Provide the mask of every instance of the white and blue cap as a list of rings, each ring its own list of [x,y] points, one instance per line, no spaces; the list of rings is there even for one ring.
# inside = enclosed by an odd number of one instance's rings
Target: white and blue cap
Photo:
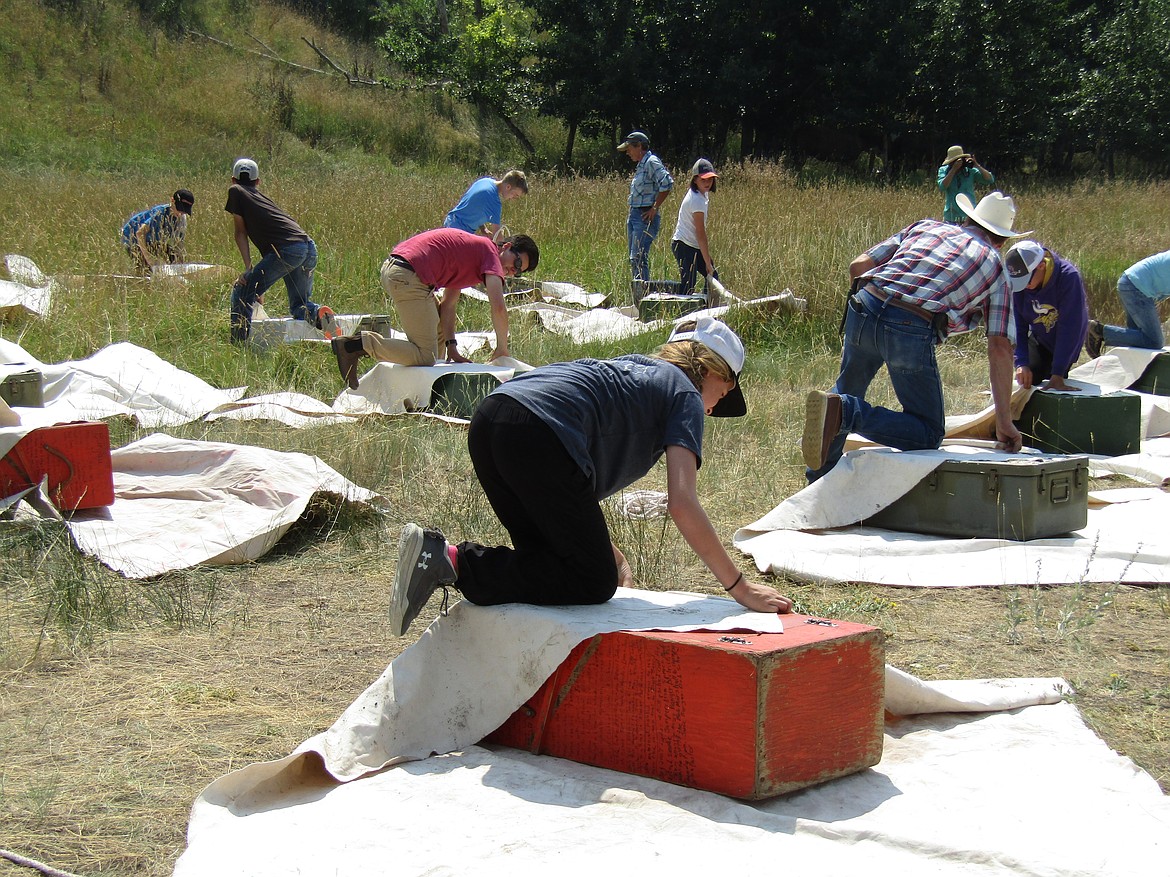
[[[726,323],[709,316],[701,316],[694,320],[685,319],[675,326],[666,343],[691,340],[705,345],[722,358],[728,365],[735,378],[735,386],[712,408],[711,417],[735,417],[744,416],[747,410],[739,379],[745,363],[745,350],[742,341]]]
[[[259,178],[259,173],[257,163],[253,160],[249,158],[240,158],[233,164],[232,177],[241,182],[256,182]]]
[[[1040,266],[1045,257],[1045,248],[1032,240],[1025,240],[1014,244],[1008,251],[1004,259],[1005,267],[1009,276],[1009,284],[1012,292],[1019,292],[1027,287],[1036,268]]]

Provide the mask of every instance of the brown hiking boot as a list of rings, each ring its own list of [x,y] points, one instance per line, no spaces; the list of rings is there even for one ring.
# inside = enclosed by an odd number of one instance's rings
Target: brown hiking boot
[[[334,337],[330,342],[331,346],[336,358],[341,376],[350,389],[358,389],[357,364],[365,354],[360,336]]]
[[[807,395],[805,421],[801,445],[802,454],[805,464],[810,470],[818,471],[824,467],[828,457],[831,444],[840,432],[842,424],[842,404],[840,395],[818,391],[812,391]]]

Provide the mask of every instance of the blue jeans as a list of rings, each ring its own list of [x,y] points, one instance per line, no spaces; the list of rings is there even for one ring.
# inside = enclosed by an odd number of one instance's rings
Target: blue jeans
[[[679,266],[680,278],[679,294],[692,294],[696,287],[697,277],[701,275],[706,277],[706,264],[701,251],[675,238],[671,243],[671,249]],[[717,269],[711,275],[717,280],[719,279]]]
[[[233,341],[245,341],[250,333],[253,309],[258,298],[283,277],[287,289],[290,316],[315,324],[319,306],[311,300],[314,270],[318,259],[316,244],[311,240],[286,244],[279,253],[275,252],[264,255],[243,277],[243,282],[233,285],[231,299],[231,337]]]
[[[648,224],[644,221],[642,213],[649,208],[631,208],[627,221],[628,248],[633,280],[651,280],[649,268],[649,250],[658,234],[660,225],[660,214],[656,212],[653,220]]]
[[[810,482],[824,475],[840,459],[848,433],[855,432],[870,440],[901,450],[933,449],[939,446],[946,430],[942,385],[936,359],[936,337],[932,326],[920,317],[882,301],[863,290],[849,300],[840,374],[832,391],[842,397],[842,428],[832,444],[825,466],[821,470],[805,472]],[[887,369],[892,386],[902,408],[900,412],[867,403],[864,395],[883,364]]]
[[[1159,314],[1157,301],[1144,294],[1123,275],[1118,282],[1118,294],[1126,312],[1127,328],[1108,325],[1103,326],[1104,342],[1111,346],[1122,346],[1155,349],[1161,349],[1164,345],[1164,337]]]

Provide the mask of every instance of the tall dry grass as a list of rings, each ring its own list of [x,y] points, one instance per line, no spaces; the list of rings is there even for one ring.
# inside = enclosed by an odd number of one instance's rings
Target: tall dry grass
[[[323,504],[259,564],[188,570],[147,582],[127,582],[75,552],[62,529],[0,530],[0,816],[7,846],[83,873],[166,874],[181,850],[188,806],[202,784],[244,762],[280,756],[333,720],[401,647],[385,630],[384,612],[396,527],[407,519],[440,526],[456,537],[492,542],[507,539],[474,481],[461,429],[407,418],[376,418],[344,426],[295,431],[271,423],[201,422],[175,430],[179,435],[309,452],[392,501],[388,518]],[[739,423],[709,422],[699,488],[712,520],[726,538],[803,485],[798,446],[801,404],[807,390],[833,382],[840,350],[835,331],[850,259],[894,230],[942,208],[935,191],[801,183],[776,166],[724,167],[710,217],[713,251],[726,285],[744,298],[791,289],[809,302],[808,314],[736,319],[750,349],[745,380],[752,413]],[[223,203],[231,160],[246,148],[224,146],[222,167],[147,175],[0,169],[0,250],[31,256],[47,274],[85,277],[59,290],[49,319],[0,324],[0,334],[46,362],[84,357],[113,342],[133,341],[220,387],[247,385],[253,393],[292,389],[329,401],[341,388],[332,357],[323,345],[290,345],[263,354],[227,343],[227,283],[167,284],[113,277],[130,267],[116,240],[123,218],[186,185],[197,194],[188,247],[192,258],[239,267]],[[1170,602],[1163,591],[1091,586],[1043,591],[923,592],[778,581],[806,611],[878,624],[888,632],[891,661],[925,677],[1064,675],[1077,686],[1081,707],[1106,740],[1168,783]],[[397,240],[438,223],[474,174],[399,165],[358,153],[311,157],[280,150],[261,161],[262,186],[314,236],[322,252],[315,297],[343,312],[390,312],[378,285],[378,266]],[[1020,192],[1020,225],[1084,267],[1097,314],[1116,315],[1112,283],[1128,263],[1165,246],[1165,187],[1118,184]],[[572,281],[622,302],[628,293],[624,232],[626,175],[593,178],[533,176],[530,196],[505,206],[505,225],[534,236],[543,250],[538,279]],[[612,510],[608,517],[645,587],[717,592],[715,584],[669,523],[631,521]],[[950,413],[982,408],[986,376],[985,344],[977,337],[949,342],[940,355]],[[533,363],[654,348],[662,333],[581,348],[517,320],[512,350]],[[674,276],[666,247],[679,197],[674,195],[652,260],[657,276]],[[490,323],[482,305],[464,302],[460,320],[475,329]],[[117,445],[142,434],[132,423],[114,422]],[[639,487],[664,489],[663,473],[654,470]],[[267,298],[271,313],[284,311],[279,286]],[[889,399],[889,387],[879,381],[874,398]]]

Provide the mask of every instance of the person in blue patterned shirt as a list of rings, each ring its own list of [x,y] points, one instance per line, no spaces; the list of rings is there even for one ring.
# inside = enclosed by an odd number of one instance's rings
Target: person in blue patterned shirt
[[[847,302],[840,376],[830,392],[813,391],[807,398],[802,450],[808,481],[820,478],[838,462],[850,431],[899,451],[931,449],[939,447],[945,431],[943,391],[934,348],[950,335],[969,332],[983,322],[988,338],[988,360],[997,440],[1007,452],[1019,452],[1023,441],[1011,418],[1015,328],[1008,274],[998,251],[1009,238],[1031,233],[1012,231],[1016,209],[1011,197],[993,191],[976,205],[964,194],[957,201],[967,220],[961,227],[931,219],[918,221],[857,257],[849,266],[853,286]],[[896,411],[866,402],[865,393],[884,364],[902,410]]]
[[[659,158],[650,151],[648,135],[640,131],[632,131],[618,147],[636,166],[630,189],[627,225],[628,249],[633,281],[650,280],[649,263],[649,250],[658,234],[660,223],[659,209],[673,188],[673,179]]]
[[[185,258],[184,239],[188,219],[194,204],[194,195],[186,188],[175,191],[170,202],[158,205],[132,215],[122,227],[121,240],[124,248],[133,261],[138,273],[145,273],[156,264],[180,262]]]

